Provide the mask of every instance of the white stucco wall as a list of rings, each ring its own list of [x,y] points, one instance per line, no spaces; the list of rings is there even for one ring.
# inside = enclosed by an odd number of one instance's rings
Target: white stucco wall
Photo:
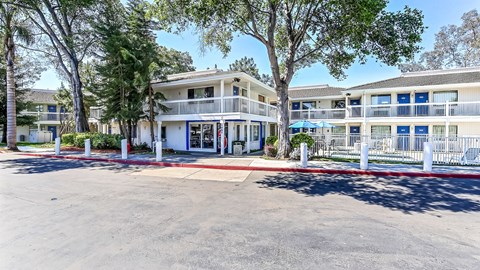
[[[24,135],[23,136],[25,137],[24,141],[29,141],[29,126],[17,126],[17,135],[16,133],[17,138],[17,142],[20,142],[20,136]]]

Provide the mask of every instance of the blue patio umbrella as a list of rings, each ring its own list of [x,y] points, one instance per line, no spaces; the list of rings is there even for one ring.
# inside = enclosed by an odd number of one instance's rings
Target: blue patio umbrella
[[[306,120],[301,120],[303,121],[299,121],[289,126],[289,128],[318,128],[321,127],[311,122]]]
[[[321,122],[317,122],[316,125],[321,128],[322,128],[322,135],[324,134],[323,129],[326,128],[335,128],[336,126],[327,122],[323,121],[319,121]]]

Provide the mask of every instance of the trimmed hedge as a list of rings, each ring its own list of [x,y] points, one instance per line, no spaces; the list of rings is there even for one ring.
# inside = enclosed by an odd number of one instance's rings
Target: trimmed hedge
[[[77,133],[74,140],[74,146],[82,148],[85,146],[85,140],[87,139],[91,139],[92,135],[93,134],[87,133]]]
[[[312,147],[315,142],[313,138],[307,134],[305,133],[297,133],[292,137],[290,141],[292,148],[299,148],[301,143],[307,143],[308,148]]]
[[[63,134],[61,137],[62,142],[69,145],[73,145],[74,144],[75,136],[76,138],[76,133],[70,133],[66,134]]]
[[[68,134],[62,134],[62,143],[82,148],[85,147],[85,139],[91,139],[91,145],[92,149],[121,149],[121,140],[124,138],[119,134],[113,134],[91,133],[72,133]]]
[[[278,139],[278,137],[276,136],[269,136],[268,138],[267,136],[266,143],[264,144],[269,145],[273,146]]]

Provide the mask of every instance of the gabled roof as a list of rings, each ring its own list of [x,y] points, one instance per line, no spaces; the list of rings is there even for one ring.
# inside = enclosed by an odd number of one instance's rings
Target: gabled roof
[[[312,85],[314,86],[309,86],[289,87],[289,97],[292,99],[297,99],[318,98],[330,96],[342,96],[342,91],[346,88],[334,87],[327,85]]]
[[[366,90],[375,89],[394,88],[426,86],[457,84],[480,83],[480,67],[475,67],[473,68],[466,68],[446,70],[440,70],[416,72],[404,73],[398,77],[360,85],[349,88],[346,90]]]
[[[54,90],[36,89],[32,89],[25,94],[27,101],[29,101],[36,104],[54,104],[58,103],[54,100],[54,95],[58,93],[56,92],[58,91]]]

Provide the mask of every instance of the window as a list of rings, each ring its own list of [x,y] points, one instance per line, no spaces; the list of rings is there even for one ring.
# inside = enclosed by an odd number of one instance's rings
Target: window
[[[188,89],[188,99],[196,99],[209,98],[214,97],[214,87],[207,87],[203,88],[196,88]]]
[[[371,98],[371,104],[374,105],[391,104],[391,96],[389,95],[372,95]]]
[[[239,87],[237,86],[233,86],[233,96],[238,96],[239,94]]]
[[[248,97],[248,93],[247,89],[242,88],[242,96],[247,97]]]
[[[252,125],[251,128],[251,141],[258,141],[259,139],[259,125]]]
[[[371,126],[371,135],[374,136],[380,136],[391,135],[391,126]]]
[[[445,136],[446,134],[446,127],[442,125],[437,125],[433,126],[433,135],[440,136]],[[458,126],[454,125],[450,125],[449,128],[449,137],[453,137],[457,136],[458,132]]]
[[[345,101],[343,100],[336,100],[332,101],[332,108],[336,109],[339,108],[345,108]]]
[[[304,101],[306,102],[302,102],[302,108],[303,110],[314,109],[316,108],[316,102],[314,101]]]
[[[338,126],[332,129],[332,133],[335,134],[339,135],[342,134],[342,135],[346,134],[346,127],[344,126]]]
[[[433,95],[433,102],[438,103],[453,102],[457,102],[458,100],[458,91],[442,91],[440,92],[434,92]]]
[[[258,96],[258,101],[264,103],[265,103],[265,96],[259,95]]]
[[[166,139],[166,127],[162,126],[161,129],[161,139]]]
[[[43,112],[44,110],[44,105],[35,104],[31,104],[33,105],[30,105],[28,109],[29,111],[38,112]]]
[[[214,147],[214,135],[213,124],[190,124],[190,148],[211,149],[215,148]]]

